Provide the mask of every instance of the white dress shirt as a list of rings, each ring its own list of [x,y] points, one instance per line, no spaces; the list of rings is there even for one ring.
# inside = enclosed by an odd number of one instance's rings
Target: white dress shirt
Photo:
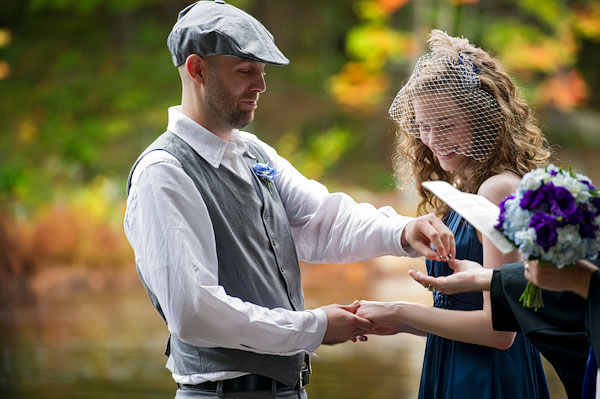
[[[327,327],[327,318],[323,310],[294,311],[282,309],[269,309],[229,296],[218,282],[218,264],[214,232],[206,205],[191,179],[183,170],[178,160],[165,151],[152,151],[141,159],[133,174],[124,222],[125,233],[134,250],[136,263],[146,283],[158,299],[168,323],[169,332],[179,340],[196,346],[230,348],[271,354],[288,355],[304,352],[312,353],[321,343]],[[180,137],[211,165],[217,169],[221,164],[250,182],[253,177],[243,158],[250,142],[261,146],[270,158],[271,166],[279,171],[275,183],[287,214],[299,259],[312,263],[338,263],[353,262],[384,255],[417,256],[416,251],[402,249],[400,238],[404,226],[414,219],[398,215],[391,207],[376,208],[369,204],[359,204],[344,193],[329,193],[325,186],[302,175],[273,149],[251,134],[234,130],[229,142],[224,141],[181,113],[180,106],[169,108],[168,131]],[[177,383],[192,384],[237,377],[245,372],[218,372],[189,375],[172,374]],[[168,360],[167,367],[172,371],[172,364]]]

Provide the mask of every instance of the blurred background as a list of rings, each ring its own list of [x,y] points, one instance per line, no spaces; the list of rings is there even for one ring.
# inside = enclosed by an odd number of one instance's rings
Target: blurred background
[[[178,12],[190,2],[175,0],[0,0],[0,398],[172,398],[176,388],[163,364],[167,330],[150,303],[136,275],[133,254],[122,231],[126,176],[139,153],[166,129],[168,107],[180,103],[180,82],[165,44]],[[414,215],[416,202],[413,190],[400,191],[392,175],[393,127],[386,111],[425,47],[427,35],[433,27],[469,38],[471,42],[498,56],[521,88],[555,150],[554,162],[586,174],[600,185],[600,1],[549,0],[229,0],[264,22],[291,63],[290,67],[267,67],[267,92],[261,98],[254,123],[246,129],[270,144],[307,176],[322,181],[333,191],[344,190],[358,200],[395,207],[401,214]],[[393,337],[375,337],[365,344],[347,344],[319,349],[308,391],[311,398],[409,398],[417,395],[424,344],[423,338],[402,335]],[[424,261],[385,257],[350,265],[302,265],[307,307],[357,299],[431,301],[430,294],[406,277],[407,268],[424,269]],[[551,367],[545,365],[554,398],[565,395]]]

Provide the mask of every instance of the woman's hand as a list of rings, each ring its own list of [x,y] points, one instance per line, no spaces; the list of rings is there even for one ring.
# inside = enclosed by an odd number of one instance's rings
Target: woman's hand
[[[416,281],[423,285],[425,288],[438,290],[447,294],[452,294],[462,292],[489,290],[493,273],[493,270],[484,268],[478,263],[468,260],[454,260],[448,264],[454,271],[453,275],[438,277],[429,276],[421,272],[413,270],[409,270],[410,276]]]
[[[401,320],[400,312],[403,302],[382,302],[361,300],[360,305],[356,312],[357,316],[371,321],[374,325],[372,329],[366,332],[367,334],[386,335],[393,335],[398,333],[405,332],[422,335],[422,332],[418,331],[406,324]]]

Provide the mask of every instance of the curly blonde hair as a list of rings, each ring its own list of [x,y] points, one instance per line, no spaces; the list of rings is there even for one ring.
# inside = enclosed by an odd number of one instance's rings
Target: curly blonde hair
[[[409,133],[406,128],[409,119],[414,119],[414,115],[401,115],[396,134],[395,153],[393,157],[395,176],[401,180],[408,181],[414,176],[417,190],[421,198],[417,208],[418,215],[432,211],[441,217],[447,216],[450,211],[449,207],[430,192],[421,186],[422,182],[430,180],[445,180],[465,192],[476,193],[483,182],[489,178],[506,170],[510,170],[521,176],[533,169],[545,166],[551,155],[549,144],[543,135],[528,105],[521,97],[519,90],[497,60],[481,49],[471,45],[466,38],[451,37],[439,30],[433,30],[428,41],[431,49],[430,57],[448,57],[458,62],[459,57],[467,57],[480,68],[477,75],[481,83],[481,89],[490,94],[497,102],[500,113],[498,134],[495,139],[495,146],[485,160],[476,160],[467,156],[467,168],[450,172],[443,170],[434,154],[418,137]],[[464,169],[468,169],[468,176],[461,173]]]

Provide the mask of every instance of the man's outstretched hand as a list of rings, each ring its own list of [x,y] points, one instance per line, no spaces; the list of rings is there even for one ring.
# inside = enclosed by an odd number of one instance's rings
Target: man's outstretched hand
[[[363,332],[373,329],[373,322],[356,315],[355,313],[359,306],[358,300],[350,305],[343,305],[335,304],[319,307],[326,312],[328,322],[327,329],[324,337],[322,343],[330,345],[341,343],[351,340],[355,341],[358,338],[362,340]]]

